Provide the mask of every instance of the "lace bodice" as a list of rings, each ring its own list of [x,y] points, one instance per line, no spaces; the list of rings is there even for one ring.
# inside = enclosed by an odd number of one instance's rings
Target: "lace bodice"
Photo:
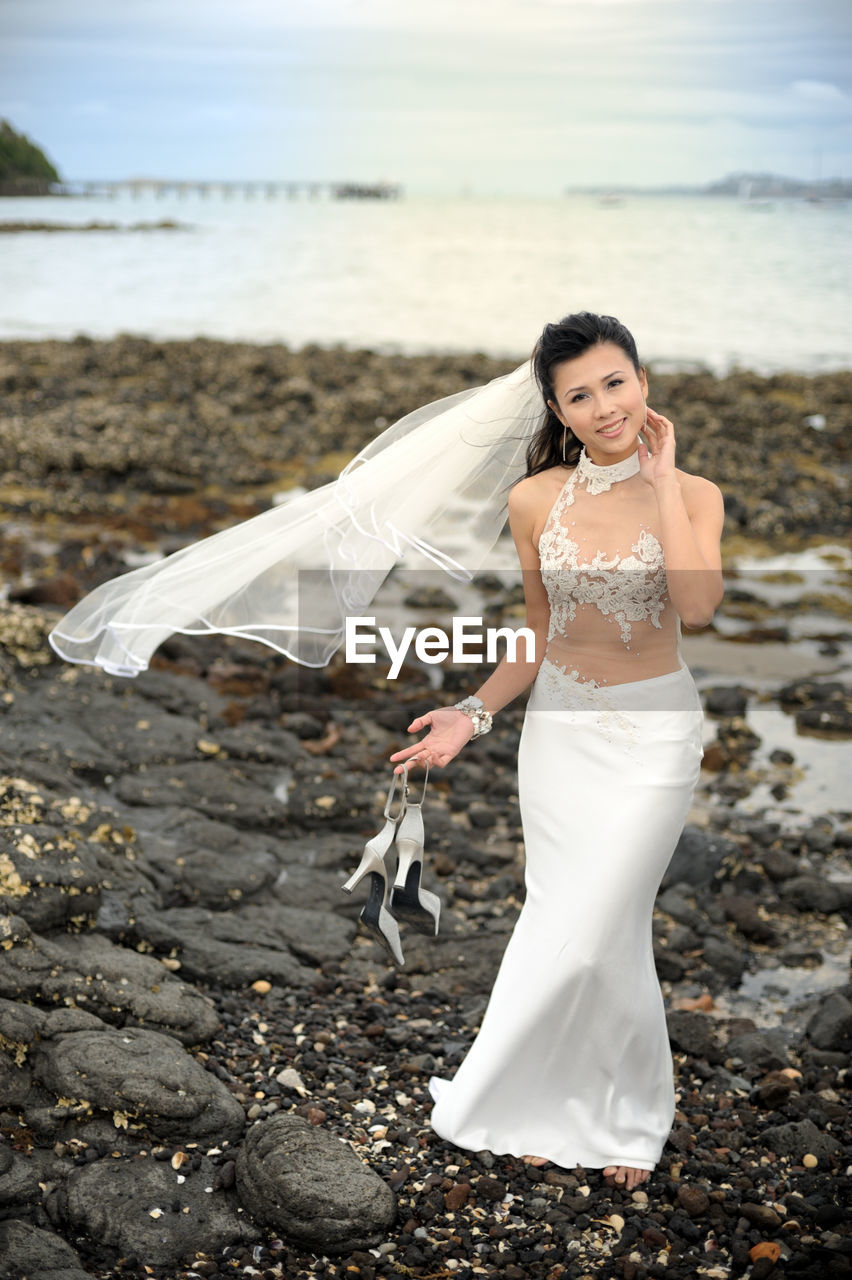
[[[560,524],[543,533],[539,543],[542,577],[547,591],[550,607],[549,640],[566,634],[568,624],[576,619],[577,605],[593,605],[620,627],[620,637],[625,646],[630,644],[633,623],[645,621],[658,628],[667,597],[665,567],[662,547],[656,537],[646,530],[641,530],[629,556],[609,557],[599,549],[590,561],[580,561],[580,547]]]
[[[649,525],[654,516],[645,503],[644,490],[606,482],[602,468],[584,466],[582,460],[562,488],[550,512],[538,542],[541,576],[549,598],[550,616],[543,676],[601,685],[662,674],[677,667],[678,626],[669,600],[663,547]],[[629,479],[635,471],[613,476],[614,480]]]
[[[598,547],[590,559],[580,560],[581,547],[569,531],[566,510],[575,503],[576,470],[565,484],[552,509],[538,544],[542,577],[547,591],[550,607],[549,640],[565,635],[568,625],[576,619],[578,605],[592,605],[619,626],[621,642],[629,646],[634,622],[648,622],[657,629],[667,601],[666,576],[663,549],[657,537],[646,529],[639,529],[628,556],[611,555]]]

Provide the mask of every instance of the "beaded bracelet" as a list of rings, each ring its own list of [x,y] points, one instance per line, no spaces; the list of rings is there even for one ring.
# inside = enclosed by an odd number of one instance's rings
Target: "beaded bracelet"
[[[473,739],[481,736],[490,731],[492,727],[492,715],[484,707],[482,700],[474,696],[470,696],[453,705],[458,709],[471,718],[474,726]]]

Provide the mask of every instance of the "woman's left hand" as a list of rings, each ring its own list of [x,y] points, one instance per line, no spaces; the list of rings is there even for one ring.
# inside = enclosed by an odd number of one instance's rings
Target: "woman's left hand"
[[[648,442],[647,446],[640,441],[638,447],[640,470],[643,479],[653,487],[660,481],[674,476],[676,472],[675,459],[675,436],[672,422],[652,409],[647,407],[646,424],[642,431]]]

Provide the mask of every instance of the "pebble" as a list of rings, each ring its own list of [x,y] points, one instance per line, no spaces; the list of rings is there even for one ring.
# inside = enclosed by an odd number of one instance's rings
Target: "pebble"
[[[770,1206],[761,1204],[743,1203],[740,1207],[740,1214],[752,1225],[764,1230],[772,1230],[781,1225],[782,1217]]]
[[[454,1212],[462,1208],[467,1202],[471,1194],[472,1189],[470,1183],[457,1183],[444,1195],[444,1204],[446,1209],[450,1212]]]
[[[697,1217],[705,1214],[708,1210],[710,1202],[707,1193],[699,1187],[689,1184],[682,1184],[677,1191],[677,1201],[690,1216]]]
[[[292,1068],[286,1068],[275,1076],[276,1082],[283,1087],[304,1096],[307,1091],[303,1080],[298,1071]]]
[[[781,1250],[779,1245],[774,1242],[760,1242],[749,1249],[749,1256],[754,1263],[759,1259],[764,1258],[768,1259],[772,1263],[777,1262],[781,1255]]]

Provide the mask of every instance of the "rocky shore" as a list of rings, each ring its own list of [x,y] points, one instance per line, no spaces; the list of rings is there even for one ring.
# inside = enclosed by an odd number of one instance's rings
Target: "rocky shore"
[[[150,672],[129,683],[55,661],[44,639],[59,610],[145,552],[170,549],[263,508],[281,488],[322,484],[381,426],[418,404],[507,369],[484,356],[410,358],[207,342],[155,343],[125,336],[114,341],[0,345],[4,602],[0,614],[0,1274],[12,1277],[438,1277],[576,1278],[825,1277],[849,1275],[852,1247],[843,1210],[850,1198],[849,1055],[852,1033],[848,927],[852,916],[852,815],[835,807],[789,815],[748,803],[758,786],[795,796],[800,754],[761,741],[748,720],[758,703],[842,753],[850,731],[847,596],[833,588],[797,612],[828,611],[798,649],[793,606],[767,607],[742,579],[727,614],[741,630],[727,645],[748,654],[771,632],[794,656],[784,679],[702,681],[711,734],[695,808],[658,897],[653,936],[675,1058],[679,1107],[669,1143],[651,1180],[631,1195],[605,1186],[598,1170],[532,1169],[505,1155],[457,1151],[429,1130],[428,1075],[451,1074],[470,1043],[523,895],[523,857],[514,768],[523,705],[509,707],[496,731],[431,780],[426,804],[431,883],[445,902],[439,939],[404,933],[405,967],[398,971],[356,921],[360,905],[339,890],[380,821],[390,753],[403,743],[407,720],[436,701],[422,670],[409,666],[395,685],[337,661],[320,673],[294,668],[260,645],[176,637],[162,647]],[[729,547],[798,549],[847,536],[852,374],[761,379],[742,371],[722,380],[700,373],[652,377],[653,400],[678,423],[683,465],[719,478],[729,511]],[[447,667],[442,698],[470,689],[470,670]],[[489,609],[511,613],[514,593],[490,586]]]

